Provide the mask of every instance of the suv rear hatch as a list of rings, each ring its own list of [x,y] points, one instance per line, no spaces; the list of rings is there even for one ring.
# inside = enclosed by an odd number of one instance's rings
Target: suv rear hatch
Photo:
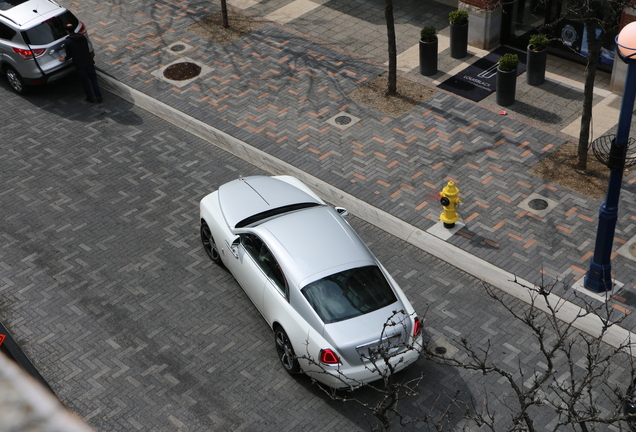
[[[65,43],[67,34],[65,28],[67,24],[72,24],[77,30],[79,26],[83,26],[73,14],[67,10],[62,10],[62,13],[52,16],[34,27],[21,31],[23,38],[35,55],[38,64],[44,73],[49,74],[68,65],[68,63],[59,62],[59,57],[66,54],[62,50]],[[92,47],[89,39],[89,48],[92,52]]]

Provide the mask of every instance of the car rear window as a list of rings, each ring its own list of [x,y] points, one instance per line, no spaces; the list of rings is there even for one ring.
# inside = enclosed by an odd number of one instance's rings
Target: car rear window
[[[0,10],[8,10],[16,6],[26,2],[27,0],[0,0]]]
[[[80,21],[69,11],[65,11],[65,12],[46,21],[30,29],[23,31],[22,33],[26,42],[30,45],[46,45],[63,38],[67,35],[64,27],[69,23],[76,27]]]
[[[341,321],[365,314],[382,308],[396,302],[397,298],[380,269],[376,266],[365,266],[344,271],[324,278],[307,285],[301,290],[304,296],[325,324]]]

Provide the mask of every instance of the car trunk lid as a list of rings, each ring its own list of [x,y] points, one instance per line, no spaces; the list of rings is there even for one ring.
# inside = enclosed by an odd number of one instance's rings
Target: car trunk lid
[[[374,361],[383,365],[382,354],[393,356],[406,351],[412,329],[412,319],[404,313],[404,309],[399,301],[391,305],[370,313],[336,323],[326,324],[324,337],[334,346],[347,363],[353,366],[367,364],[372,365]]]

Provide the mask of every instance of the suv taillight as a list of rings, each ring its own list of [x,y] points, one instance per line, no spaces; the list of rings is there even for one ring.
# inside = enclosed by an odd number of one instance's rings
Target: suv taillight
[[[20,48],[12,47],[13,51],[20,55],[23,59],[27,60],[36,57],[36,58],[42,56],[45,52],[47,50],[43,49],[25,50]]]
[[[332,365],[336,365],[340,363],[338,356],[337,356],[333,350],[329,349],[321,349],[320,353],[319,354],[319,358],[320,362],[325,364]]]
[[[413,331],[413,336],[415,337],[419,335],[421,331],[421,323],[419,318],[417,317],[416,316],[414,320]]]
[[[86,27],[83,22],[80,21],[79,23],[81,26],[78,32],[76,32],[83,35],[86,34]]]

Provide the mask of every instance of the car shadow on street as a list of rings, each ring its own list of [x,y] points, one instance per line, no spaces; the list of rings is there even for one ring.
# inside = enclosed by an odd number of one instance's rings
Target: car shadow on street
[[[37,108],[66,119],[88,123],[107,118],[119,124],[128,125],[138,125],[143,123],[142,117],[134,112],[134,105],[108,92],[102,91],[104,101],[100,103],[91,103],[86,101],[79,81],[75,74],[71,74],[50,84],[34,87],[30,87],[25,95],[16,95],[9,85],[5,77],[0,77],[0,88],[4,91],[22,99]]]
[[[438,364],[420,357],[416,363],[397,373],[392,377],[396,383],[407,383],[414,390],[409,396],[401,390],[397,410],[407,428],[425,428],[426,422],[433,429],[442,425],[442,430],[453,430],[463,419],[463,414],[476,403],[465,381],[454,367]],[[297,376],[297,382],[317,397],[319,397],[342,416],[347,418],[363,430],[376,430],[379,426],[379,420],[374,414],[374,408],[379,407],[382,402],[387,402],[383,381],[378,381],[352,391],[346,390],[335,391],[321,386],[306,375],[302,374]],[[398,427],[401,421],[391,412],[389,417],[393,426]]]

